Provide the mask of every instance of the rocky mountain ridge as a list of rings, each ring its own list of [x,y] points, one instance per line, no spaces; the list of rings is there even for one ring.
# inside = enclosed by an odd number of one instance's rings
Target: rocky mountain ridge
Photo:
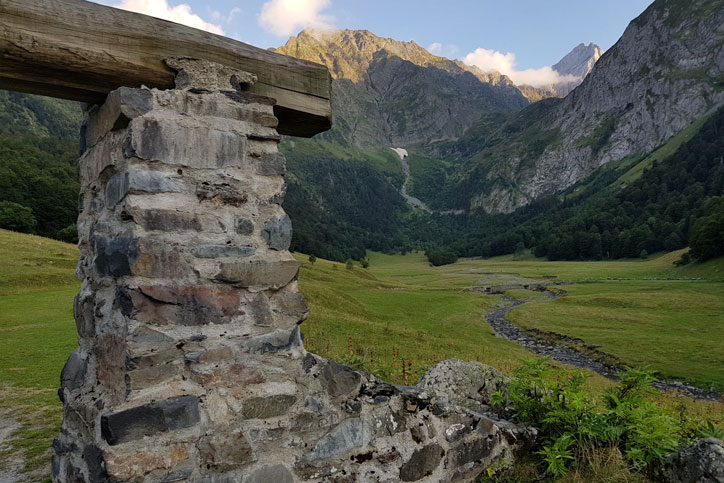
[[[327,32],[305,30],[277,50],[281,53],[322,63],[328,67],[333,77],[333,96],[334,128],[318,138],[368,149],[378,148],[380,144],[391,146],[456,139],[486,112],[514,112],[527,106],[530,102],[509,78],[498,73],[485,73],[476,68],[432,54],[414,42],[403,42],[377,36],[365,30],[342,30]]]
[[[694,0],[685,6],[674,0],[658,0],[630,24],[619,41],[600,58],[584,81],[564,99],[532,106],[518,114],[512,124],[525,124],[526,130],[501,131],[456,176],[459,182],[482,176],[488,181],[487,186],[470,196],[470,209],[491,212],[509,212],[540,197],[561,191],[606,163],[649,153],[675,134],[724,103],[724,7],[721,0]],[[545,135],[545,145],[531,151],[524,135],[533,126]]]

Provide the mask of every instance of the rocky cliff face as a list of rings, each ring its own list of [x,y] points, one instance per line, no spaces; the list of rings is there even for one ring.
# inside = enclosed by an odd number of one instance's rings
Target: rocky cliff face
[[[674,0],[658,0],[629,25],[621,39],[600,58],[584,81],[561,102],[548,103],[531,123],[542,133],[548,133],[545,149],[508,149],[512,146],[525,144],[520,132],[499,133],[497,146],[489,146],[477,155],[475,169],[467,165],[468,174],[457,175],[463,180],[473,172],[498,173],[499,180],[472,196],[471,208],[489,211],[510,211],[538,197],[564,189],[605,163],[650,152],[672,136],[724,103],[724,9],[720,0],[697,0],[684,4]],[[532,107],[520,113],[519,120],[524,123]]]

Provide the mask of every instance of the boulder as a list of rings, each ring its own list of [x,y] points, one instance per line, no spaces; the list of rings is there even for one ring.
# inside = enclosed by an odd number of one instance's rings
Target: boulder
[[[476,362],[465,362],[453,359],[441,362],[429,369],[419,382],[418,387],[426,391],[436,394],[438,400],[446,401],[459,406],[478,412],[486,410],[490,402],[490,395],[496,391],[505,390],[507,383],[506,377],[495,368]]]
[[[654,481],[663,481],[673,483],[724,483],[724,441],[713,438],[700,439],[700,440],[676,453],[670,455],[660,464],[655,467],[652,472]]]

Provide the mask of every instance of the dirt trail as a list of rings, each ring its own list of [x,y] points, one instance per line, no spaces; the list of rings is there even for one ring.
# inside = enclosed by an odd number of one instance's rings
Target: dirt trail
[[[522,305],[527,301],[516,299],[504,294],[505,304],[491,312],[487,316],[487,321],[494,330],[497,336],[513,341],[540,356],[548,356],[552,359],[573,366],[590,370],[616,381],[619,369],[609,366],[594,358],[565,345],[557,344],[549,340],[539,338],[523,331],[506,319],[507,312]],[[722,398],[721,394],[679,382],[657,382],[652,386],[662,391],[675,391],[682,392],[693,398],[718,401]],[[561,336],[561,342],[575,344],[584,343],[579,339],[574,339]],[[544,291],[551,301],[558,297],[551,292]]]
[[[14,483],[23,481],[22,477],[20,473],[24,466],[24,461],[19,458],[11,458],[5,461],[0,461],[0,483]],[[6,449],[10,444],[10,438],[13,433],[20,428],[20,424],[15,420],[10,417],[7,413],[0,410],[0,450]]]

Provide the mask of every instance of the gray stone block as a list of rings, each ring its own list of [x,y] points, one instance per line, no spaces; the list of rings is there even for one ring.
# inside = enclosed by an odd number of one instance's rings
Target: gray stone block
[[[274,353],[302,346],[302,337],[298,326],[290,331],[277,330],[271,333],[251,338],[241,344],[241,349],[247,352],[262,353]]]
[[[256,159],[255,166],[255,174],[264,176],[285,175],[286,171],[286,157],[281,153],[271,153],[260,156]]]
[[[251,256],[256,253],[256,248],[249,246],[212,245],[202,245],[192,249],[192,254],[198,258],[243,258]]]
[[[246,203],[249,198],[248,194],[240,191],[227,183],[212,183],[204,182],[197,185],[196,190],[197,198],[201,201],[208,200],[218,204],[224,204],[238,207]]]
[[[243,167],[246,162],[247,138],[236,133],[214,129],[202,125],[188,126],[181,126],[176,119],[152,119],[145,118],[135,120],[131,125],[131,137],[126,149],[125,155],[151,161],[160,161],[170,165],[184,166],[203,169],[214,169],[226,167]]]
[[[145,171],[132,169],[111,177],[106,185],[105,194],[105,207],[110,210],[128,194],[149,194],[165,192],[182,192],[186,189],[183,180],[179,177],[160,172],[152,171]]]
[[[254,222],[250,219],[241,217],[237,217],[234,222],[235,226],[235,230],[238,234],[246,236],[252,235],[254,231]]]
[[[351,396],[356,396],[359,392],[361,385],[361,377],[357,372],[346,366],[340,365],[332,361],[328,361],[324,368],[320,372],[319,380],[322,385],[332,397]]]
[[[197,446],[199,450],[199,456],[202,463],[202,471],[226,472],[236,470],[254,462],[255,458],[252,448],[243,432],[238,429],[233,430],[230,428],[222,432],[204,435],[199,442]]]
[[[291,483],[294,481],[291,473],[286,467],[280,464],[272,465],[265,466],[255,471],[244,480],[243,483]]]
[[[482,460],[491,454],[492,449],[498,440],[484,437],[479,438],[464,442],[455,448],[450,450],[447,457],[446,466],[454,468],[479,460]]]
[[[121,277],[131,275],[133,266],[139,258],[139,240],[135,238],[122,237],[112,238],[98,237],[96,240],[96,254],[95,265],[98,272],[101,276]]]
[[[271,396],[250,398],[244,401],[243,405],[242,414],[245,419],[267,419],[284,415],[294,404],[297,398],[293,395],[275,395]]]
[[[240,261],[222,262],[216,278],[221,281],[229,283],[235,284],[241,287],[262,286],[267,286],[273,288],[279,288],[285,286],[297,277],[300,264],[294,260],[271,261],[259,260],[252,260],[248,261]]]
[[[79,388],[83,383],[84,381],[88,363],[87,358],[84,354],[80,352],[80,349],[76,349],[69,357],[61,372],[60,380],[61,386],[61,391],[65,389],[72,391]]]
[[[98,141],[109,132],[119,130],[127,127],[131,120],[147,113],[153,108],[153,93],[147,89],[140,89],[121,87],[108,94],[103,104],[89,113],[89,120],[84,138],[86,142],[86,148],[94,146]]]
[[[288,215],[284,215],[283,217],[273,217],[266,222],[261,233],[263,238],[271,249],[280,251],[287,250],[290,245],[292,237],[292,224]]]
[[[339,455],[346,453],[355,448],[363,445],[363,422],[358,418],[345,420],[317,441],[310,456],[311,460],[317,460]]]
[[[202,223],[197,215],[173,210],[154,209],[150,210],[131,210],[131,214],[134,222],[141,226],[146,230],[151,231],[173,232],[190,231],[200,232],[203,228]]]
[[[433,471],[437,468],[444,454],[444,450],[437,444],[433,443],[415,451],[407,462],[400,468],[400,479],[403,481],[417,481],[427,476],[431,475]]]
[[[104,440],[111,446],[140,439],[145,436],[152,436],[157,434],[189,427],[199,422],[200,418],[199,407],[199,399],[195,396],[180,396],[114,413],[106,414],[101,417],[101,434]]]

